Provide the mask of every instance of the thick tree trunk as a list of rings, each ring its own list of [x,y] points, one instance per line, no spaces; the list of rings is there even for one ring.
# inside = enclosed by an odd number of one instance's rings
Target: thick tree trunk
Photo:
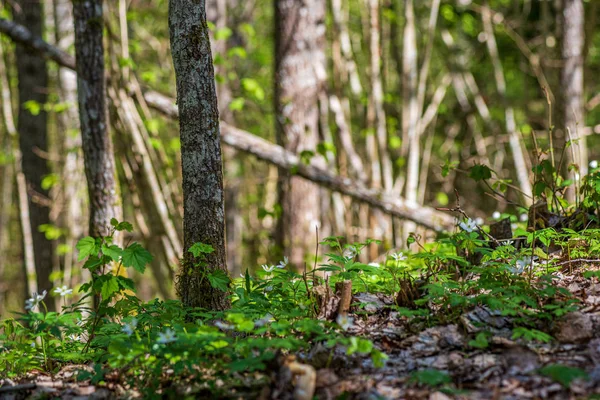
[[[300,154],[304,151],[316,152],[319,121],[318,97],[325,78],[325,0],[275,0],[275,97],[276,127],[278,142],[287,150],[295,154]],[[279,224],[279,241],[292,264],[299,268],[303,266],[306,256],[314,251],[314,232],[320,218],[320,201],[318,187],[314,184],[290,175],[288,171],[280,170],[280,201],[282,208],[282,215]]]
[[[559,22],[562,28],[561,47],[562,66],[560,72],[560,87],[557,92],[557,112],[555,148],[555,155],[563,154],[561,161],[564,176],[574,179],[587,173],[587,149],[585,138],[581,133],[584,123],[583,90],[583,67],[584,59],[583,55],[584,41],[584,28],[585,22],[583,0],[562,0],[563,4]],[[576,198],[574,189],[568,189],[567,198],[572,201]],[[571,139],[572,145],[563,151],[564,144]],[[569,172],[573,163],[578,166],[573,173]]]
[[[105,95],[102,0],[74,1],[75,41],[75,48],[77,64],[78,84],[78,100],[85,169],[87,178],[90,207],[89,234],[95,237],[107,234],[111,218],[122,219],[121,201],[118,186],[112,142],[107,130],[107,113]]]
[[[41,182],[42,178],[50,173],[49,167],[45,155],[48,151],[47,138],[47,114],[44,108],[47,99],[48,73],[45,59],[40,59],[31,49],[19,44],[16,47],[16,61],[18,74],[19,110],[17,128],[19,135],[19,143],[22,156],[22,170],[25,178],[28,195],[29,214],[38,290],[45,290],[50,291],[52,284],[50,277],[53,266],[53,250],[54,244],[46,238],[40,227],[50,223],[50,209],[47,203],[48,191],[42,187]],[[41,1],[18,1],[13,8],[16,22],[26,25],[34,35],[42,36],[44,15]],[[54,303],[50,301],[46,303],[50,309],[54,309]]]
[[[178,285],[178,292],[184,305],[219,310],[227,308],[230,304],[225,293],[212,287],[205,275],[211,270],[220,269],[226,272],[224,197],[219,126],[219,117],[209,36],[206,18],[205,2],[192,0],[169,0],[169,23],[171,48],[177,83],[177,100],[179,108],[184,204],[184,248],[183,263]],[[193,244],[198,242],[211,245],[215,251],[206,255],[206,267],[196,267],[194,257],[188,250]]]

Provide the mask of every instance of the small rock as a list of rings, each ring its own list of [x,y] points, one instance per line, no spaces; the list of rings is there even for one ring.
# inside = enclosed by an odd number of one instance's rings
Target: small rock
[[[591,316],[580,312],[573,312],[568,314],[558,322],[555,331],[555,336],[558,341],[563,343],[574,342],[582,342],[591,339],[593,336],[593,322]]]
[[[431,393],[429,397],[429,400],[450,400],[451,398],[447,396],[447,395],[443,393],[438,391],[438,392]]]

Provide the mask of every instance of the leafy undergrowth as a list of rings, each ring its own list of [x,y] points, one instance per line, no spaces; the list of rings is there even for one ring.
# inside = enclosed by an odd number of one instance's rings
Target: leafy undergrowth
[[[153,257],[136,242],[123,249],[113,244],[112,235],[101,239],[84,238],[76,247],[94,279],[80,288],[81,299],[57,313],[45,311],[45,292],[27,301],[27,313],[0,323],[0,395],[82,395],[155,398],[175,397],[204,398],[386,398],[500,398],[569,398],[600,393],[600,370],[593,368],[600,360],[600,317],[594,313],[600,302],[600,287],[594,256],[600,247],[600,230],[539,229],[534,232],[520,229],[516,239],[496,239],[472,220],[464,220],[457,233],[430,244],[421,244],[415,235],[408,240],[421,250],[414,253],[393,253],[379,263],[359,263],[359,253],[371,243],[343,244],[340,237],[325,238],[320,244],[328,249],[323,262],[312,272],[298,273],[285,260],[232,280],[221,272],[206,273],[206,278],[213,286],[231,294],[232,308],[224,313],[184,308],[179,301],[139,301],[132,281],[118,274],[120,268],[134,268],[142,273]],[[213,250],[209,245],[197,244],[190,249],[202,268],[203,255]],[[353,293],[349,313],[343,305],[343,287],[351,287]],[[113,232],[132,229],[130,224],[113,221]],[[72,296],[71,289],[63,287],[54,290],[58,296]]]

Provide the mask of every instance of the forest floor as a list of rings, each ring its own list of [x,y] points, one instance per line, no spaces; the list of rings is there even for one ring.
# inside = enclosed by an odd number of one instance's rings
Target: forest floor
[[[513,320],[482,306],[460,316],[457,323],[426,328],[409,322],[390,309],[394,299],[390,296],[362,293],[353,296],[354,323],[348,330],[349,334],[366,337],[390,357],[383,368],[375,368],[369,358],[347,354],[344,348],[329,349],[318,345],[307,352],[295,355],[297,362],[310,365],[316,370],[316,398],[321,399],[559,399],[600,398],[600,284],[597,279],[584,279],[580,265],[556,274],[555,286],[567,289],[580,300],[580,309],[554,321],[539,321],[538,330],[552,335],[554,340],[546,344],[535,340],[513,339]],[[119,373],[109,374],[99,385],[91,385],[89,381],[76,382],[74,370],[92,367],[71,365],[52,376],[36,370],[17,382],[0,379],[0,399],[62,398],[67,399],[103,399],[127,397],[136,393],[120,386]],[[243,378],[249,385],[235,389],[228,398],[297,399],[290,374],[275,365],[263,373]],[[176,391],[184,398],[211,398],[189,390],[193,382],[176,382]],[[486,342],[478,347],[471,339],[479,332],[486,332]],[[585,270],[589,271],[593,266],[586,265]]]

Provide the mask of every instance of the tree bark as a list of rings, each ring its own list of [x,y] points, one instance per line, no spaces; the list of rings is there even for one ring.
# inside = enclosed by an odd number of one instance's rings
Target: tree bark
[[[102,0],[74,1],[75,41],[76,63],[78,78],[78,95],[79,111],[85,169],[87,181],[90,207],[89,234],[94,237],[106,235],[112,218],[122,219],[121,201],[116,172],[112,141],[107,129],[107,112],[105,96],[104,52],[103,45],[103,23]]]
[[[210,271],[218,269],[226,271],[224,197],[219,126],[219,117],[209,36],[204,1],[184,0],[169,0],[169,17],[170,39],[177,84],[177,100],[179,108],[184,204],[184,248],[183,263],[178,283],[178,292],[184,305],[219,310],[228,308],[229,302],[226,293],[212,287],[205,275]],[[193,244],[198,242],[211,245],[215,251],[205,256],[206,266],[200,268],[196,267],[194,257],[188,250]]]
[[[50,291],[52,284],[50,277],[53,267],[54,244],[47,239],[40,227],[50,224],[50,208],[42,201],[48,198],[48,190],[43,188],[41,182],[43,177],[51,173],[45,155],[48,151],[47,130],[47,114],[43,107],[47,103],[48,80],[47,62],[36,55],[32,50],[18,43],[16,47],[16,62],[18,74],[19,110],[17,128],[19,135],[19,146],[21,151],[22,171],[26,183],[31,237],[33,248],[38,291]],[[30,31],[37,36],[42,36],[44,27],[44,16],[42,4],[39,0],[33,0],[25,1],[21,0],[14,5],[13,12],[17,22],[29,27]],[[49,309],[54,309],[54,302],[47,302]]]
[[[319,121],[318,96],[324,83],[325,75],[325,0],[275,0],[275,97],[276,129],[278,142],[287,150],[295,154],[300,154],[304,151],[316,152]],[[320,206],[319,191],[317,186],[290,174],[284,170],[280,170],[280,201],[282,208],[278,237],[279,243],[292,264],[299,268],[304,264],[305,256],[314,250],[314,238],[312,234],[320,217]]]

